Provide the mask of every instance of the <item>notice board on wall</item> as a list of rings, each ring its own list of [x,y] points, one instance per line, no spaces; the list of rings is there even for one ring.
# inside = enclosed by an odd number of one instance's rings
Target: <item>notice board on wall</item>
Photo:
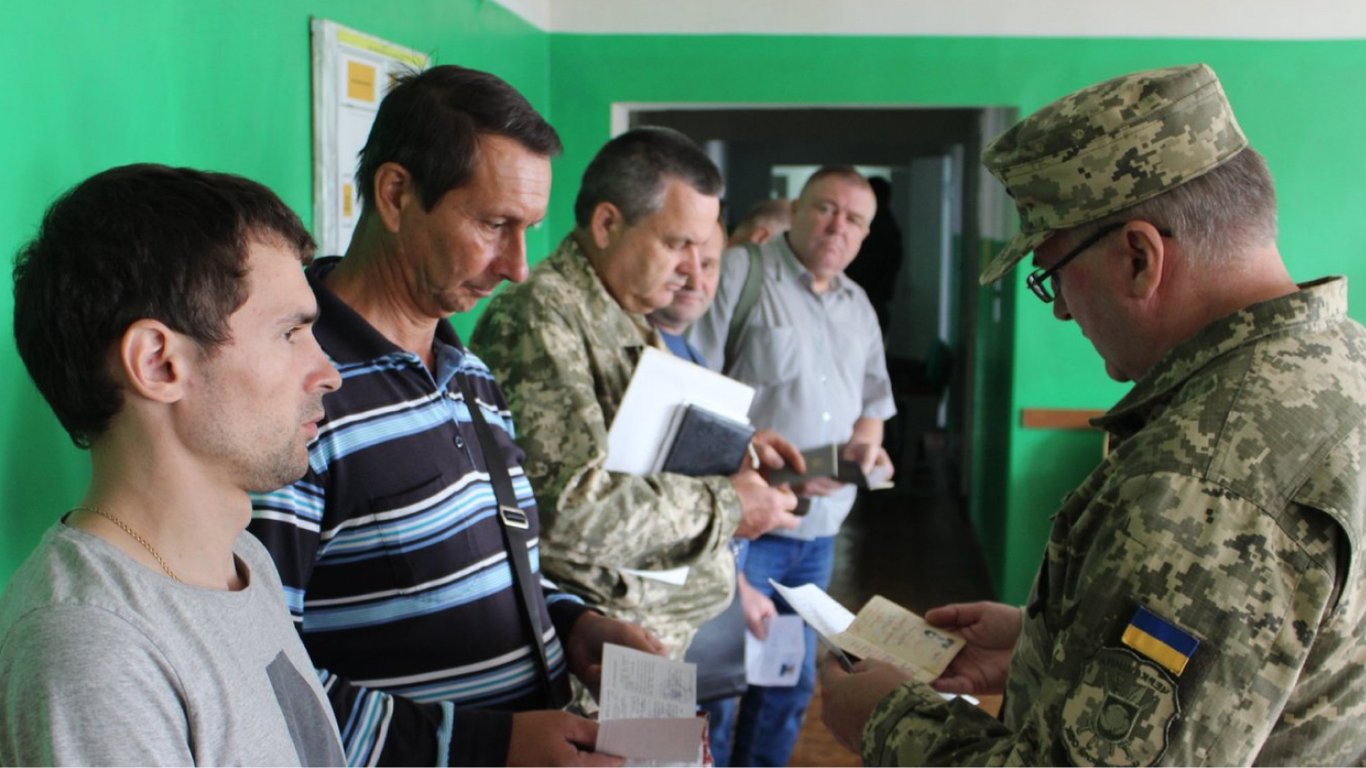
[[[348,246],[360,212],[360,198],[354,177],[359,152],[364,145],[380,103],[395,78],[404,72],[424,70],[430,62],[427,55],[323,19],[313,18],[311,22],[312,58],[314,187],[314,233],[319,245],[319,254],[342,254]]]

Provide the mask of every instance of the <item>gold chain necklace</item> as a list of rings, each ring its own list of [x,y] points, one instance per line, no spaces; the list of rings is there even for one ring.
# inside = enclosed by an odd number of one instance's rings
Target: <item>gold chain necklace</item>
[[[92,513],[105,518],[114,524],[146,549],[169,577],[178,582],[183,583],[181,579],[175,574],[155,548],[144,538],[118,517],[98,507],[82,506],[76,506],[70,511],[83,511]]]

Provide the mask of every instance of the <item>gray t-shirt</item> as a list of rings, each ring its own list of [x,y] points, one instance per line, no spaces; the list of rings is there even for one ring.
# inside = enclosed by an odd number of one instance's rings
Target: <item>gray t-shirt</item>
[[[344,762],[337,730],[320,684],[284,606],[279,578],[263,545],[244,532],[234,547],[248,586],[237,592],[185,586],[139,564],[100,538],[60,523],[51,528],[10,580],[0,601],[0,764],[192,765],[338,765]]]

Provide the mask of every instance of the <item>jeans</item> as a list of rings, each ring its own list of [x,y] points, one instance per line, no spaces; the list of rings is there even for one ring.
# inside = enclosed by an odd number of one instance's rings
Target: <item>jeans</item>
[[[707,712],[709,719],[708,735],[714,766],[726,766],[730,764],[731,745],[735,714],[740,698],[720,699],[700,704],[699,708]]]
[[[807,626],[805,633],[805,653],[800,676],[796,687],[773,687],[751,686],[741,699],[729,763],[738,766],[786,766],[799,732],[804,714],[814,690],[818,645],[814,631]],[[750,543],[744,570],[747,580],[757,590],[773,599],[780,613],[793,613],[785,601],[775,596],[769,578],[789,587],[812,583],[824,590],[828,587],[832,572],[835,537],[823,537],[808,541],[774,536],[764,536]],[[725,728],[713,728],[713,734]]]

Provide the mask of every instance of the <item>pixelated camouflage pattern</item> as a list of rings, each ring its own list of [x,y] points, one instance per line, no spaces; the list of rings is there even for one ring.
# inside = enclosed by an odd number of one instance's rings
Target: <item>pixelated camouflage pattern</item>
[[[880,705],[864,730],[866,764],[1082,764],[1100,762],[1187,765],[1294,764],[1362,764],[1366,756],[1366,593],[1362,549],[1366,504],[1366,330],[1346,316],[1346,281],[1335,279],[1307,285],[1294,294],[1258,304],[1214,323],[1170,353],[1096,424],[1111,432],[1114,449],[1057,512],[1008,677],[1002,724],[971,708],[949,708],[925,686],[904,686]],[[1131,654],[1119,639],[1140,604],[1201,641],[1180,677],[1138,662],[1124,675],[1115,654]]]
[[[1017,262],[1044,242],[1053,232],[1094,221],[1141,202],[1210,171],[1248,146],[1216,75],[1207,65],[1200,64],[1133,73],[1085,88],[1041,108],[994,140],[984,151],[982,162],[1014,198],[1021,220],[1020,230],[981,274],[981,285],[990,284],[1007,274]]]
[[[499,379],[519,428],[519,443],[528,454],[523,465],[541,504],[541,569],[561,586],[617,617],[646,626],[666,643],[672,656],[680,659],[697,628],[729,604],[736,580],[734,558],[727,545],[740,520],[740,500],[727,477],[693,478],[668,473],[640,476],[606,471],[607,434],[643,348],[664,346],[644,317],[626,313],[608,293],[578,245],[568,236],[554,253],[535,267],[526,283],[509,287],[493,299],[478,323],[469,344]],[[621,572],[622,568],[654,570],[690,566],[687,584],[677,587]]]

